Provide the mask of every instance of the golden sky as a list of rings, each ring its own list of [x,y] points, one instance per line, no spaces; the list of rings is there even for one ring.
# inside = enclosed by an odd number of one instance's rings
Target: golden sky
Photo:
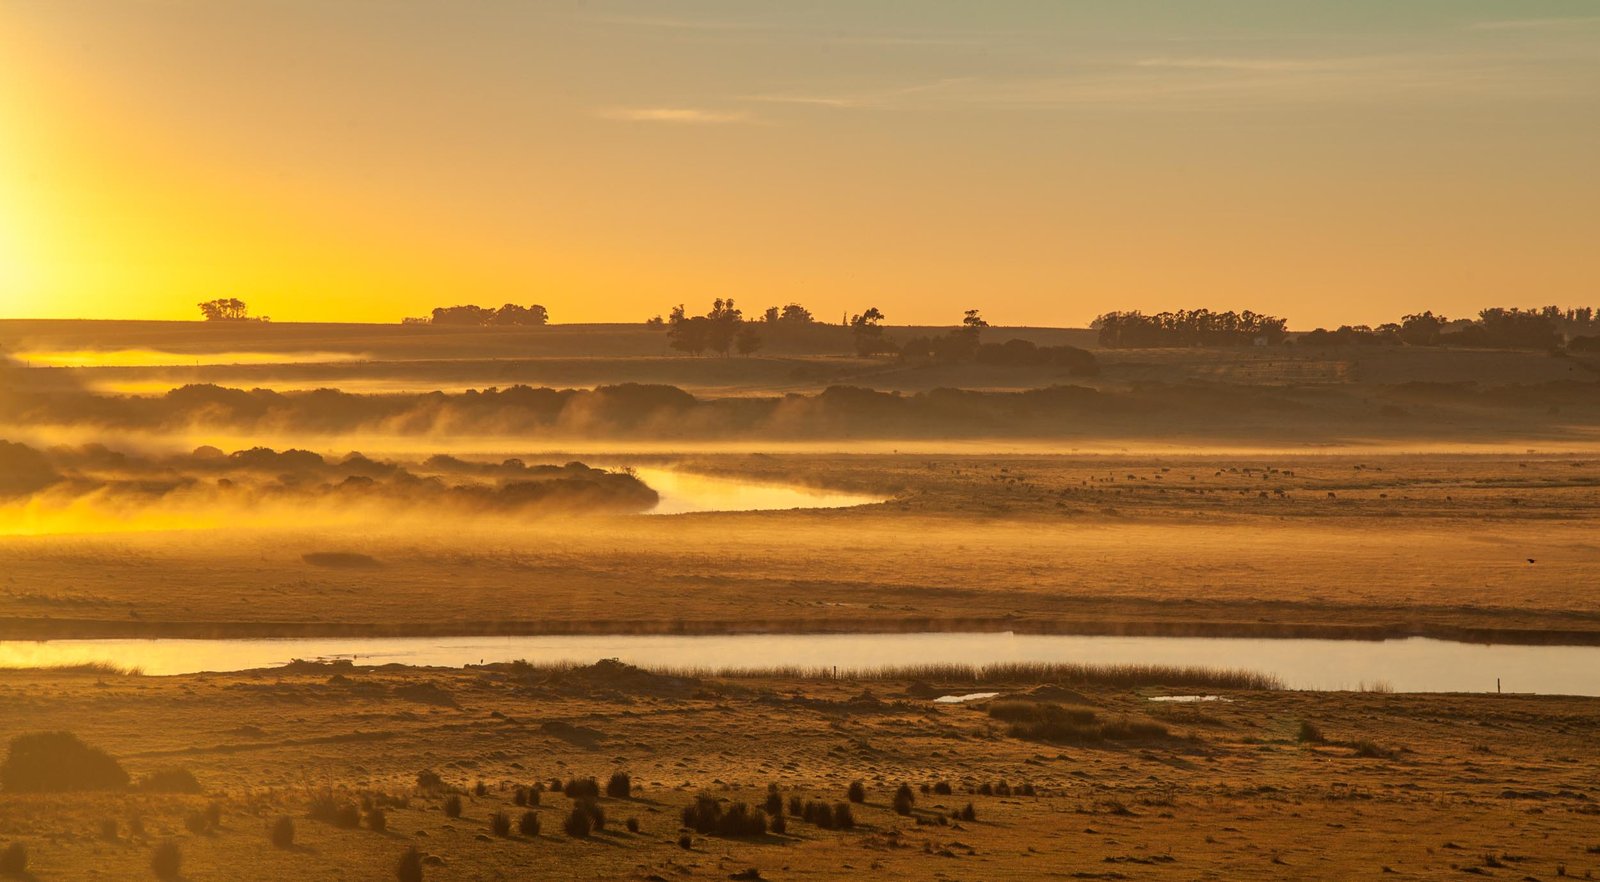
[[[236,295],[275,320],[393,321],[451,303],[543,302],[557,321],[629,321],[731,295],[750,311],[798,299],[826,318],[877,304],[893,323],[951,323],[972,306],[996,323],[1080,325],[1109,308],[1250,307],[1289,316],[1292,326],[1381,321],[1425,307],[1457,316],[1491,304],[1600,303],[1600,4],[1587,0],[1343,0],[1337,3],[1204,0],[879,0],[634,2],[561,0],[0,0],[0,317],[197,318],[197,300]]]

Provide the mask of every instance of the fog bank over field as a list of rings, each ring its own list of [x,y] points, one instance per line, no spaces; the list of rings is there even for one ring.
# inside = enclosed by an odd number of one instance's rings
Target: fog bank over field
[[[255,448],[228,453],[205,446],[185,455],[132,454],[97,444],[41,448],[0,440],[0,533],[40,533],[86,531],[302,526],[320,522],[354,524],[412,519],[497,517],[521,520],[581,514],[646,512],[658,503],[658,494],[630,473],[606,471],[572,461],[562,465],[527,465],[519,460],[480,464],[441,454],[409,464],[371,459],[356,452],[334,460],[306,450]]]

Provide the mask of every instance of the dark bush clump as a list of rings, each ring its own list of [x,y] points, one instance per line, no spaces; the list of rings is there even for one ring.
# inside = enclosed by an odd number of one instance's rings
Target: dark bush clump
[[[295,829],[292,819],[287,816],[281,816],[272,823],[269,832],[269,837],[272,844],[276,847],[286,849],[293,846],[295,834]]]
[[[838,803],[834,806],[833,813],[833,826],[839,829],[852,829],[855,825],[853,813],[848,803]]]
[[[513,804],[520,807],[526,806],[528,794],[526,788],[519,786],[515,788],[513,796]]]
[[[995,794],[1002,797],[1008,797],[1013,795],[1012,789],[1008,783],[1003,780],[997,782],[994,788]]]
[[[177,843],[171,840],[166,840],[159,844],[153,852],[150,865],[152,871],[159,879],[170,880],[179,878],[181,867],[181,852]]]
[[[590,814],[581,806],[574,806],[565,821],[563,827],[568,836],[581,839],[586,838],[591,834],[593,826]]]
[[[952,791],[951,785],[946,781],[941,781],[933,784],[933,792],[937,795],[950,795]]]
[[[26,848],[20,843],[13,842],[0,852],[0,874],[12,876],[23,876],[27,870],[28,856]]]
[[[631,776],[626,772],[617,772],[612,774],[606,785],[605,792],[608,797],[620,799],[626,799],[631,797],[632,791]]]
[[[1380,759],[1390,759],[1394,757],[1394,751],[1386,749],[1369,740],[1363,739],[1355,742],[1350,745],[1354,750],[1354,755],[1359,758]]]
[[[140,779],[138,783],[139,789],[150,792],[169,793],[184,793],[193,794],[203,792],[200,784],[188,770],[182,768],[175,767],[159,770]]]
[[[604,809],[595,799],[589,798],[577,800],[575,805],[589,814],[593,827],[597,831],[604,830],[607,818]]]
[[[441,776],[431,770],[423,770],[417,774],[416,781],[418,789],[426,793],[431,793],[444,789],[444,783]]]
[[[101,750],[86,745],[70,732],[49,732],[16,736],[10,741],[7,759],[0,766],[0,788],[12,792],[59,792],[93,790],[113,790],[125,788],[129,782],[128,775],[116,760]]]
[[[479,779],[474,786],[474,795],[480,798],[486,796],[488,792],[488,788],[485,782]]]
[[[490,817],[490,829],[495,836],[503,838],[510,836],[511,830],[511,821],[509,816],[503,811],[496,811]]]
[[[692,837],[688,834],[683,834],[678,838],[677,843],[682,850],[692,850]]]
[[[637,818],[631,816],[626,819],[625,825],[628,832],[636,834],[640,831],[640,824]]]
[[[586,799],[597,799],[600,794],[600,789],[597,781],[593,777],[581,779],[574,778],[565,785],[563,792],[570,798],[575,800]]]
[[[826,803],[818,801],[807,801],[799,814],[805,821],[824,829],[833,829],[835,815],[833,809]]]
[[[313,798],[308,811],[308,818],[330,824],[342,829],[354,829],[360,826],[360,810],[356,803],[335,796],[332,792],[325,791]]]
[[[557,793],[564,793],[565,785],[558,779],[552,779],[548,788],[550,792]]]
[[[379,833],[385,832],[387,828],[387,819],[386,812],[380,806],[375,806],[367,812],[366,817],[367,826],[372,832]]]
[[[803,817],[805,810],[805,803],[799,795],[794,795],[789,798],[787,807],[788,809],[788,814],[799,817]]]
[[[961,820],[970,821],[974,821],[976,817],[975,807],[970,801],[960,810],[959,815]]]
[[[787,826],[786,817],[781,812],[772,815],[769,824],[770,831],[776,835],[786,835]]]
[[[539,783],[535,783],[532,787],[528,788],[525,794],[527,807],[537,807],[542,803],[541,794],[544,788],[543,784]]]
[[[784,802],[776,784],[770,784],[763,806],[763,810],[774,817],[783,815]]]
[[[979,795],[990,796],[994,794],[994,789],[992,784],[988,782],[984,782],[979,785],[977,791]]]
[[[1037,796],[1037,791],[1034,785],[1030,782],[1025,782],[1017,788],[1016,793],[1020,796],[1033,797]]]
[[[704,835],[714,835],[732,838],[761,836],[767,832],[767,819],[762,812],[753,810],[745,803],[734,803],[725,810],[715,797],[703,793],[690,805],[682,810],[682,825]]]
[[[184,821],[185,827],[190,833],[197,835],[202,835],[206,833],[211,829],[204,812],[195,811],[187,814]]]
[[[460,818],[462,810],[462,801],[459,795],[452,794],[443,802],[443,810],[447,817],[454,818]]]
[[[1297,741],[1302,743],[1317,744],[1326,743],[1326,739],[1320,728],[1310,721],[1302,721],[1297,732]]]
[[[400,858],[396,867],[396,877],[399,882],[422,882],[423,876],[423,867],[422,856],[413,845]]]
[[[518,829],[520,834],[531,838],[536,837],[540,834],[541,826],[539,816],[537,812],[529,811],[524,812],[519,820]]]
[[[866,796],[864,784],[861,780],[855,780],[850,783],[847,792],[848,801],[855,803],[864,803]]]
[[[892,806],[896,813],[903,816],[909,816],[912,812],[915,800],[912,790],[907,784],[901,784],[893,798]]]

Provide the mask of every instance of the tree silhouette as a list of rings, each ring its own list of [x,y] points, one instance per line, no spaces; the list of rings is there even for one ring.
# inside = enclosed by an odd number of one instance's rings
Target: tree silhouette
[[[241,321],[249,319],[247,305],[242,301],[236,298],[220,298],[197,304],[205,321]]]
[[[760,334],[753,323],[743,323],[735,337],[735,347],[741,355],[748,356],[759,350],[763,344]]]
[[[1196,309],[1146,315],[1138,311],[1107,313],[1096,318],[1090,327],[1097,329],[1100,344],[1109,348],[1220,346],[1248,346],[1259,340],[1269,343],[1280,343],[1286,336],[1286,320],[1250,311],[1217,313],[1206,309]]]
[[[885,317],[877,307],[870,307],[864,312],[850,318],[850,324],[857,354],[863,356],[867,356],[886,351],[893,351],[893,345],[885,341],[882,324]]]

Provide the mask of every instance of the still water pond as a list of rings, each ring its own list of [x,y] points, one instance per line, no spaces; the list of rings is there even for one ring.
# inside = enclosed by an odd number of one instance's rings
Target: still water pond
[[[1289,688],[1319,690],[1353,689],[1380,681],[1404,692],[1494,692],[1499,677],[1506,692],[1600,696],[1600,647],[1476,645],[1417,638],[1377,642],[1324,640],[1134,637],[952,633],[911,634],[663,636],[592,636],[202,640],[164,639],[0,641],[0,667],[61,665],[100,661],[141,668],[150,675],[239,670],[281,665],[293,659],[353,658],[361,664],[448,666],[515,660],[588,663],[606,657],[644,666],[703,667],[836,666],[842,670],[931,663],[1071,662],[1113,664],[1200,665],[1248,669],[1280,676]]]
[[[883,497],[810,488],[796,485],[755,482],[743,479],[713,477],[661,468],[640,467],[633,469],[638,478],[660,495],[660,503],[647,514],[678,514],[695,512],[784,510],[802,508],[835,508],[883,502]]]

